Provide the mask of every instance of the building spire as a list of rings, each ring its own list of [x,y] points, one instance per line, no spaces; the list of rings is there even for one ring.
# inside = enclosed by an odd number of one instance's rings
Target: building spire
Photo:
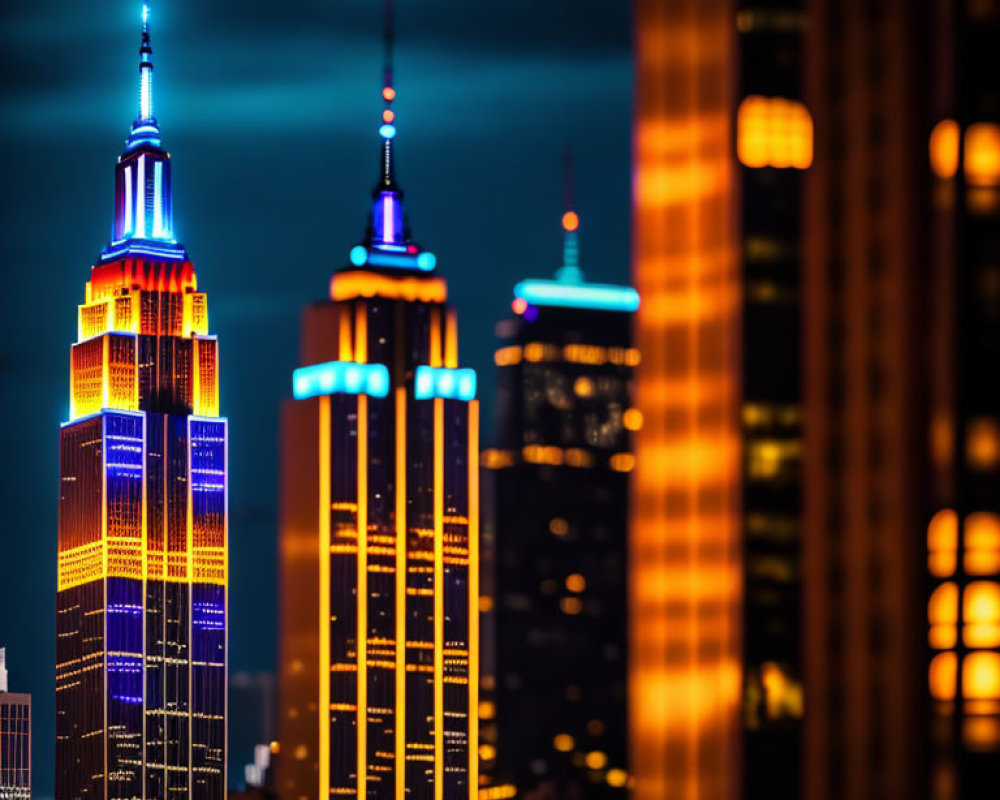
[[[574,163],[572,149],[568,146],[564,150],[563,163],[563,198],[564,212],[562,218],[562,225],[564,232],[563,265],[556,271],[556,278],[561,281],[578,283],[583,280],[583,274],[579,264],[579,245],[577,232],[579,225],[579,218],[574,208]]]
[[[153,68],[149,21],[150,17],[150,7],[148,1],[141,4],[141,36],[139,52],[139,109],[137,118],[133,123],[128,142],[128,148],[131,149],[143,143],[147,143],[160,146],[160,134],[153,108]]]
[[[396,132],[395,123],[395,112],[390,107],[396,95],[393,74],[394,26],[394,11],[393,0],[384,0],[384,54],[382,95],[385,105],[382,114],[379,132],[383,142],[381,188],[395,188],[392,155],[392,142]]]

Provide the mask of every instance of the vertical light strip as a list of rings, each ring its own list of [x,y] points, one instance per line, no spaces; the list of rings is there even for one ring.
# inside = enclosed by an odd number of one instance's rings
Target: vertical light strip
[[[356,304],[355,348],[354,359],[357,363],[367,363],[367,345],[368,341],[367,320],[367,304],[363,301],[358,300]]]
[[[318,516],[319,544],[319,596],[320,600],[319,617],[319,707],[318,711],[319,733],[319,750],[318,754],[320,798],[326,800],[330,797],[330,657],[331,588],[330,584],[331,510],[331,396],[325,395],[319,398],[318,452],[319,498]]]
[[[162,205],[163,201],[162,188],[162,162],[158,160],[154,162],[154,182],[152,232],[153,238],[162,238],[164,235],[164,227],[162,223]]]
[[[444,366],[448,368],[458,368],[458,342],[457,319],[457,312],[453,307],[446,310],[445,327],[445,343]]]
[[[468,639],[469,657],[468,680],[468,736],[469,766],[468,770],[469,800],[478,800],[479,755],[478,750],[479,726],[478,714],[479,700],[479,483],[479,402],[474,400],[468,403],[468,550],[469,554],[468,569],[468,618],[469,634]]]
[[[356,649],[357,653],[357,772],[358,798],[366,798],[367,768],[367,660],[368,604],[367,565],[368,435],[368,397],[360,393],[357,397],[357,611]]]
[[[442,367],[441,326],[441,314],[442,312],[440,307],[431,307],[430,312],[430,330],[429,353],[429,362],[431,367]]]
[[[223,469],[224,495],[223,538],[224,584],[225,625],[224,632],[224,684],[226,688],[223,692],[224,706],[224,731],[223,786],[228,786],[228,733],[229,711],[228,697],[229,673],[228,643],[230,626],[229,622],[228,563],[228,542],[229,494],[228,468],[229,462],[228,433],[228,419],[223,424],[224,436],[224,465]],[[218,386],[218,372],[216,372],[215,386]]]
[[[434,800],[444,800],[443,782],[444,770],[443,760],[444,690],[443,672],[444,618],[443,513],[444,507],[444,400],[435,397],[433,412],[433,468],[434,484],[433,507],[434,540],[433,544],[434,576],[433,600],[434,654],[433,673],[434,707]],[[440,321],[440,317],[435,313],[431,318]]]
[[[107,415],[101,414],[102,451],[102,463],[101,467],[102,479],[101,517],[102,569],[101,579],[103,594],[103,604],[104,612],[103,617],[104,627],[102,644],[104,665],[103,676],[103,717],[102,724],[103,740],[103,778],[104,796],[108,798],[108,676],[107,661],[108,653],[107,630],[107,612],[108,590],[107,578],[108,570],[108,554],[107,473]]]
[[[147,645],[147,591],[149,554],[148,549],[148,531],[147,522],[148,502],[147,489],[148,435],[147,429],[149,420],[148,415],[142,414],[142,479],[140,515],[142,571],[142,642],[141,646],[142,660],[141,678],[142,682],[142,704],[141,767],[142,799],[146,799],[147,741],[146,665]]]
[[[118,233],[123,238],[131,235],[133,228],[133,193],[132,168],[130,165],[125,167],[124,174],[124,225],[123,230]]]
[[[346,303],[340,307],[339,326],[339,359],[342,361],[353,361],[351,310],[350,304]]]
[[[382,197],[383,205],[383,229],[382,233],[384,242],[390,243],[394,243],[394,208],[392,196],[388,193],[384,193]]]
[[[141,69],[141,107],[140,111],[142,120],[149,120],[152,116],[152,98],[151,75],[151,67],[144,63]]]
[[[395,518],[396,530],[395,570],[396,574],[395,609],[395,713],[394,718],[395,740],[395,798],[404,798],[406,782],[405,758],[406,724],[406,595],[407,573],[406,549],[407,545],[406,484],[406,451],[407,429],[406,422],[407,400],[405,387],[400,386],[396,391],[396,450],[395,454],[396,476]]]
[[[103,355],[102,372],[102,404],[101,408],[105,409],[110,407],[110,336],[105,332],[102,341],[102,351]]]
[[[187,435],[186,440],[186,497],[187,501],[186,518],[186,554],[187,570],[185,578],[187,593],[187,655],[186,664],[188,673],[187,680],[187,712],[186,716],[188,749],[187,769],[188,797],[193,796],[193,673],[194,669],[193,622],[193,490],[191,417],[188,415],[186,422]]]
[[[140,154],[138,160],[136,190],[135,193],[135,236],[138,238],[145,238],[146,232],[146,213],[145,209],[146,197],[145,172],[145,154]]]

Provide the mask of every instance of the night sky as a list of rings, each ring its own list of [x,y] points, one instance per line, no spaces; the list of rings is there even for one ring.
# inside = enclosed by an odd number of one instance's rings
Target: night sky
[[[370,193],[379,171],[381,0],[219,0],[181,3],[153,0],[154,110],[173,160],[176,234],[187,247],[209,299],[210,328],[221,340],[222,411],[230,420],[230,671],[275,668],[277,417],[297,360],[299,309],[324,296],[330,275],[364,233]],[[630,3],[625,0],[397,0],[397,171],[415,240],[435,252],[460,316],[461,362],[479,370],[486,443],[491,439],[494,323],[508,313],[512,284],[524,277],[549,277],[560,264],[561,150],[568,143],[575,149],[583,267],[591,280],[628,281],[630,116],[632,97]],[[137,109],[138,0],[3,0],[0,21],[0,271],[5,288],[0,320],[0,646],[7,646],[12,690],[33,693],[35,797],[52,795],[55,577],[59,423],[68,416],[69,351],[89,269],[110,233],[114,165]]]

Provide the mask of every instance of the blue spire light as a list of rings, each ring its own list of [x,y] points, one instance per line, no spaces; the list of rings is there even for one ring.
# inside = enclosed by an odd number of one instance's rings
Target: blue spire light
[[[394,125],[386,123],[381,126],[379,130],[380,135],[385,139],[390,140],[394,138],[396,134],[396,129]]]

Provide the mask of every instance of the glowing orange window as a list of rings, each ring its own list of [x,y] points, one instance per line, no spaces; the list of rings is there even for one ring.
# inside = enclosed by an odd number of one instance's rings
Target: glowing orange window
[[[742,165],[753,168],[766,167],[807,169],[813,162],[813,121],[806,107],[800,102],[780,97],[766,97],[752,94],[741,102],[737,115],[737,155]]]

